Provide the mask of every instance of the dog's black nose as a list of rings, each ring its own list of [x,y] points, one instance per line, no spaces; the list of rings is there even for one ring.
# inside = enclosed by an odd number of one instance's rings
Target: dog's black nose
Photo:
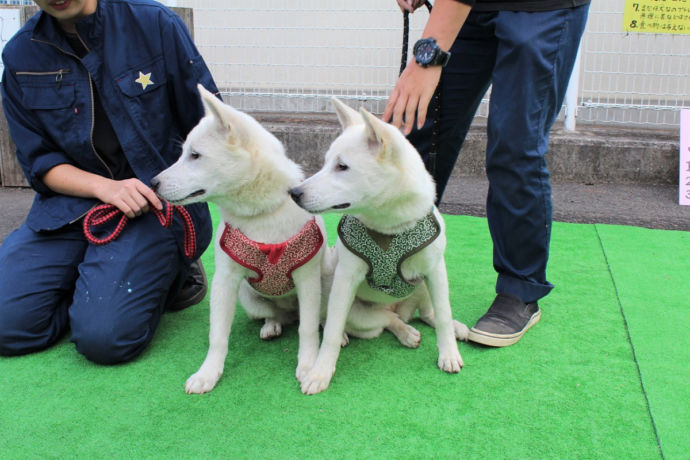
[[[295,187],[289,191],[290,195],[295,203],[300,204],[301,200],[302,195],[303,197],[303,192],[299,187]]]
[[[153,191],[157,191],[160,185],[160,181],[157,176],[155,177],[153,177],[150,181],[150,185],[153,190]]]

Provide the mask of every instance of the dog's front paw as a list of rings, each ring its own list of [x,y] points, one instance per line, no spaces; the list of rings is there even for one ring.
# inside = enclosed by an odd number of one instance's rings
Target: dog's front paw
[[[417,329],[413,327],[406,323],[404,328],[399,335],[397,333],[396,335],[402,345],[411,348],[418,348],[421,340],[421,333]]]
[[[444,352],[439,353],[438,366],[443,371],[450,373],[457,373],[461,370],[464,365],[462,358],[459,352],[456,347],[451,347],[451,350]]]
[[[469,334],[469,328],[464,324],[456,320],[453,320],[453,324],[454,332],[456,339],[467,342]]]
[[[301,383],[308,373],[311,368],[312,367],[303,363],[298,363],[298,365],[296,369],[295,375],[298,381]]]
[[[222,374],[222,370],[218,371],[209,370],[202,368],[196,373],[190,376],[185,383],[185,390],[187,394],[202,394],[211,391],[215,386]]]
[[[298,365],[296,369],[296,376],[297,380],[301,383],[308,373],[312,368],[317,357],[318,349],[313,352],[308,352],[300,353],[298,357]]]
[[[264,340],[269,340],[277,337],[282,334],[282,327],[281,323],[273,319],[266,319],[265,322],[260,331],[260,338]]]
[[[319,393],[327,389],[336,368],[324,369],[320,369],[314,366],[310,371],[301,381],[301,390],[303,394],[311,395]]]
[[[341,344],[341,348],[342,348],[346,347],[349,343],[349,336],[347,332],[343,332],[343,334]]]

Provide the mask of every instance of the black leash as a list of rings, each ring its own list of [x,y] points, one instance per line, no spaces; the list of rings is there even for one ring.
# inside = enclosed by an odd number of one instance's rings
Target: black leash
[[[440,81],[434,92],[431,104],[433,107],[433,119],[431,143],[431,148],[426,163],[426,169],[433,175],[435,174],[439,132],[440,134],[440,102],[441,84]],[[403,72],[407,64],[408,51],[409,45],[409,13],[406,9],[403,13],[403,39],[400,70],[399,75]],[[425,0],[425,5],[430,13],[432,9],[432,5],[429,0]]]

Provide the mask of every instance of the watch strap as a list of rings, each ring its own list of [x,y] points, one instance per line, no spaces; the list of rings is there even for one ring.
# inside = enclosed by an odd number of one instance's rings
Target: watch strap
[[[430,65],[438,65],[442,67],[445,67],[448,63],[450,59],[451,54],[442,50],[439,48],[437,48],[438,51],[434,59]]]

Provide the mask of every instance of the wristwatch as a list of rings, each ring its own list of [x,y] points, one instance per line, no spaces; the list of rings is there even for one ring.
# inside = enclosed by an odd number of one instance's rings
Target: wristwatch
[[[440,49],[435,39],[430,37],[420,39],[414,44],[413,51],[416,61],[421,67],[436,66],[445,66],[448,62],[451,54]]]

